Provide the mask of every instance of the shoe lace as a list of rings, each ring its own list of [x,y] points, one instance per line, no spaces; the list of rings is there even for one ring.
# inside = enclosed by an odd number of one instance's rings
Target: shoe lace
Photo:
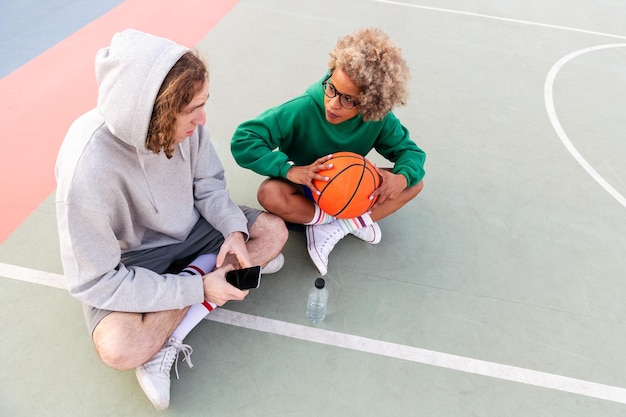
[[[193,349],[190,345],[181,343],[174,339],[170,339],[167,343],[167,346],[174,348],[172,349],[168,349],[167,356],[165,361],[169,366],[170,370],[173,361],[177,379],[179,379],[178,364],[178,359],[181,352],[182,352],[184,356],[183,361],[186,361],[190,369],[193,367],[190,357],[193,352]]]
[[[341,229],[337,228],[330,233],[322,243],[319,247],[323,248],[328,245],[333,246],[337,244],[345,235]]]
[[[353,231],[352,234],[364,237],[367,237],[369,230],[372,226],[367,226],[360,228]]]

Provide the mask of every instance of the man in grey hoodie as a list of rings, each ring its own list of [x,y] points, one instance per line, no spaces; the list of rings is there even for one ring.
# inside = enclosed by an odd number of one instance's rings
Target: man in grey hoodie
[[[163,409],[169,405],[171,368],[182,351],[188,360],[192,349],[181,340],[210,310],[230,300],[241,300],[248,294],[226,283],[225,273],[233,268],[263,265],[265,274],[277,271],[284,262],[281,252],[287,238],[287,230],[281,219],[266,212],[235,205],[226,189],[223,167],[209,138],[204,107],[209,95],[208,72],[203,62],[190,50],[171,41],[133,30],[128,30],[114,35],[109,47],[101,49],[96,55],[96,76],[99,86],[97,107],[77,119],[70,128],[60,149],[56,166],[57,189],[56,202],[62,261],[70,293],[83,303],[86,321],[97,351],[104,363],[117,369],[135,369],[139,383],[156,408]],[[180,271],[201,254],[216,254],[210,262]]]

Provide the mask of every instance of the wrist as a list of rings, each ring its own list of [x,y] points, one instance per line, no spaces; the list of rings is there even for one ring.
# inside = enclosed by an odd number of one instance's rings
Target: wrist
[[[290,170],[294,165],[293,161],[287,161],[279,170],[279,177],[281,177],[288,180],[287,175]]]
[[[243,231],[233,231],[226,236],[225,240],[232,241],[239,241],[244,243],[245,244],[249,238],[249,234]]]

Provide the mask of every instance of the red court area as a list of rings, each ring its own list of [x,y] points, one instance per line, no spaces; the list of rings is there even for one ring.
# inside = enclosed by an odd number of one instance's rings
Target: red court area
[[[234,0],[179,0],[175,2],[164,0],[128,0],[0,80],[0,125],[2,129],[2,151],[0,155],[0,179],[3,191],[0,195],[0,211],[2,218],[0,225],[0,244],[55,190],[54,167],[57,151],[70,124],[81,114],[95,106],[97,94],[97,88],[94,73],[94,58],[97,50],[108,45],[113,34],[127,28],[133,28],[171,39],[192,49],[238,1]]]

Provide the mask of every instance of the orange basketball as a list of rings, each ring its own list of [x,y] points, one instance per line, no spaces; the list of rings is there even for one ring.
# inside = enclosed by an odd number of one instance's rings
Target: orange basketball
[[[373,164],[361,155],[351,152],[338,152],[326,163],[334,165],[331,169],[317,172],[322,176],[329,177],[328,181],[313,180],[313,184],[322,193],[314,196],[315,201],[323,211],[337,218],[354,218],[366,213],[376,201],[369,198],[372,193],[380,184],[379,174]]]

